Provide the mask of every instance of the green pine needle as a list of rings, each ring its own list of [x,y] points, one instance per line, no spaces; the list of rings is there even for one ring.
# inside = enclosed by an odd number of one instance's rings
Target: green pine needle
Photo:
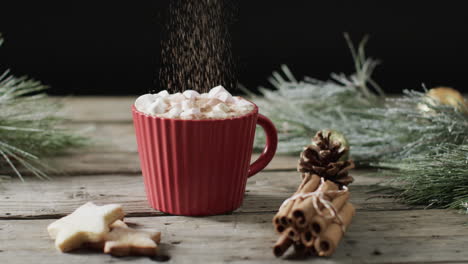
[[[405,91],[405,97],[390,100],[384,108],[371,110],[369,122],[373,120],[373,126],[377,135],[393,138],[393,145],[387,145],[389,149],[393,146],[393,151],[377,160],[372,165],[388,169],[385,173],[394,175],[396,185],[401,192],[398,197],[404,202],[411,205],[421,205],[434,208],[466,208],[468,203],[468,116],[451,106],[426,104],[428,111],[422,111],[419,106],[427,101],[423,93]]]
[[[358,163],[387,169],[384,173],[395,175],[396,186],[400,193],[399,198],[406,203],[437,207],[468,208],[468,115],[451,106],[429,103],[425,93],[414,91],[404,91],[404,97],[384,99],[382,90],[370,76],[379,62],[365,57],[364,48],[367,39],[364,39],[356,50],[346,34],[345,35],[355,63],[356,73],[349,76],[342,74],[332,74],[333,80],[321,81],[306,77],[299,83],[286,66],[282,66],[283,75],[275,71],[270,79],[276,90],[260,88],[261,96],[249,94],[259,106],[261,112],[272,120],[278,128],[279,136],[278,153],[298,154],[306,144],[310,144],[310,139],[318,130],[326,128],[340,131],[346,135],[351,145],[351,156]],[[264,133],[256,133],[256,148],[261,149],[265,142]]]
[[[362,116],[361,125],[367,127],[367,134],[380,138],[382,147],[386,150],[381,157],[377,157],[374,161],[386,161],[395,159],[398,160],[409,158],[415,155],[422,155],[443,152],[455,145],[462,145],[468,143],[468,116],[451,106],[436,104],[432,105],[427,103],[427,98],[424,93],[404,90],[404,97],[386,99],[384,106],[376,108],[372,108],[364,112]],[[423,104],[427,110],[421,110]]]
[[[399,184],[395,186],[402,190],[399,198],[404,202],[411,205],[423,205],[427,207],[438,208],[467,208],[468,202],[468,145],[444,144],[444,147],[437,147],[437,152],[411,156],[400,162],[380,162],[379,164],[388,168],[397,169],[385,172],[389,173],[395,177],[394,182]]]
[[[18,167],[24,167],[32,174],[41,179],[48,179],[48,175],[43,171],[52,170],[42,161],[43,157],[60,153],[67,149],[85,144],[86,140],[82,137],[58,128],[63,119],[56,116],[57,111],[62,107],[58,102],[47,97],[44,92],[48,87],[35,80],[32,80],[27,77],[16,77],[10,74],[7,69],[0,77],[0,168],[9,167],[22,181],[24,178]],[[0,46],[3,41],[0,34]]]
[[[352,153],[354,158],[358,161],[373,159],[380,155],[381,151],[380,141],[372,136],[368,138],[364,127],[351,126],[347,124],[360,124],[361,114],[355,114],[359,111],[363,112],[371,108],[379,106],[384,101],[382,89],[371,79],[372,73],[379,62],[370,58],[365,58],[364,47],[367,39],[363,40],[356,51],[350,40],[348,42],[356,67],[356,73],[349,76],[342,74],[332,74],[332,80],[322,81],[308,77],[298,82],[286,65],[282,66],[283,75],[278,72],[273,72],[273,76],[269,80],[277,90],[266,89],[260,86],[261,96],[255,95],[242,87],[240,88],[248,93],[259,107],[261,112],[270,118],[276,125],[279,131],[279,138],[278,153],[295,154],[300,152],[318,130],[325,128],[340,131],[347,135],[353,148]],[[257,133],[255,148],[260,149],[264,146],[265,140],[263,133]]]

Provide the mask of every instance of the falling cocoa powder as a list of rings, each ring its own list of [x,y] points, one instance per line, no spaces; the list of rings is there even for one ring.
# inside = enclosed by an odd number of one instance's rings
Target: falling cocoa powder
[[[170,0],[167,16],[165,19],[164,32],[161,42],[161,66],[159,76],[161,88],[173,92],[191,89],[201,92],[205,92],[217,85],[222,85],[229,90],[235,89],[237,83],[232,52],[230,32],[228,28],[233,19],[233,8],[230,0]]]

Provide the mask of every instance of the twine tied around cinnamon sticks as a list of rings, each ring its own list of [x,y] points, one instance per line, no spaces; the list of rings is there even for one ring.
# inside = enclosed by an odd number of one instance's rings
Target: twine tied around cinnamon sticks
[[[281,256],[292,244],[297,252],[311,254],[316,254],[320,256],[328,256],[332,254],[343,236],[346,229],[350,223],[355,211],[354,206],[348,202],[350,196],[347,186],[340,187],[336,184],[314,174],[305,173],[302,182],[295,193],[283,202],[273,220],[276,231],[281,235],[274,247],[273,251],[276,256]]]
[[[297,199],[304,200],[311,197],[311,201],[315,210],[317,214],[323,217],[328,220],[332,219],[336,219],[339,225],[341,225],[343,233],[346,231],[345,227],[341,218],[332,202],[328,201],[325,196],[336,197],[348,192],[348,188],[344,185],[341,190],[323,190],[325,179],[320,177],[320,183],[319,187],[315,191],[307,193],[298,193],[288,198],[284,201],[280,207],[284,207],[288,203]],[[322,211],[326,210],[330,213],[326,216]]]

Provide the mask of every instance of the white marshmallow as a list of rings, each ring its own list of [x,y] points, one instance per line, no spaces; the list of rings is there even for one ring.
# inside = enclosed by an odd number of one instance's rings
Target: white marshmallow
[[[220,111],[211,111],[211,112],[206,113],[207,117],[215,119],[223,119],[228,117],[228,114],[226,112]]]
[[[169,105],[165,102],[163,98],[158,98],[150,105],[149,105],[147,110],[150,114],[154,115],[163,113],[168,109]]]
[[[199,108],[190,108],[192,109],[184,110],[180,115],[180,117],[184,119],[191,118],[195,117],[201,113]]]
[[[218,104],[222,103],[222,101],[216,98],[211,98],[213,99],[209,99],[206,103],[205,106],[208,106],[213,107],[217,105]]]
[[[185,100],[181,102],[181,107],[183,111],[185,111],[191,109],[195,107],[195,102],[194,100],[186,99]]]
[[[152,115],[167,118],[198,119],[203,118],[224,119],[246,114],[254,109],[254,104],[240,97],[233,97],[223,86],[216,86],[207,93],[200,94],[196,91],[192,90],[188,90],[183,93],[170,94],[165,90],[155,94],[148,94],[140,96],[135,102],[136,109],[142,112]]]
[[[236,111],[242,111],[247,109],[252,110],[254,108],[253,104],[233,104],[229,107],[232,107],[230,108]]]
[[[135,104],[134,104],[137,110],[142,112],[146,112],[148,106],[155,101],[156,98],[151,94],[145,94],[140,96],[136,99]]]
[[[170,94],[168,98],[172,105],[173,104],[179,103],[185,100],[187,98],[181,93],[180,92],[176,93],[171,95]]]
[[[181,103],[177,103],[175,104],[171,104],[170,109],[178,109],[182,111],[183,111],[182,106],[182,104]]]
[[[252,106],[253,108],[253,104],[250,102],[244,99],[235,97],[235,99],[238,99],[234,101],[236,102],[234,102],[236,106]]]
[[[233,103],[234,101],[232,95],[228,92],[222,92],[218,93],[213,97],[216,98],[224,102],[225,103]]]
[[[183,95],[188,99],[194,99],[200,96],[200,95],[197,91],[193,90],[187,90],[183,92]]]
[[[213,98],[218,94],[224,92],[229,93],[223,86],[219,85],[215,87],[210,90],[208,94],[209,98]]]
[[[163,117],[168,118],[175,118],[180,117],[178,116],[182,113],[182,109],[180,108],[179,108],[176,107],[172,108],[166,113],[162,115]]]
[[[226,104],[222,103],[221,103],[214,106],[212,111],[215,112],[222,112],[226,113],[230,111],[230,109]]]
[[[156,94],[156,96],[160,97],[164,97],[162,98],[169,96],[169,94],[167,90],[162,90],[164,91],[160,91],[160,92]]]

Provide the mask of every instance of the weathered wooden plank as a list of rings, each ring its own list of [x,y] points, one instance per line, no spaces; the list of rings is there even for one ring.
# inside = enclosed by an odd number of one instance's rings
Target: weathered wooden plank
[[[71,129],[75,131],[82,131],[81,133],[91,139],[92,147],[75,151],[76,154],[93,152],[100,153],[111,153],[120,152],[137,153],[137,147],[136,138],[133,125],[132,123],[127,123],[123,124],[117,123],[91,123],[75,124],[71,123],[66,125],[68,129]],[[294,156],[281,155],[276,158],[270,168],[279,169],[296,169],[298,157]],[[254,158],[258,157],[258,153],[253,155]]]
[[[67,116],[73,121],[81,121],[77,123],[68,123],[63,126],[69,129],[75,131],[87,137],[91,140],[92,147],[77,150],[72,153],[81,155],[91,153],[106,153],[103,165],[108,161],[129,163],[124,159],[120,159],[124,153],[137,153],[137,147],[133,125],[130,118],[125,122],[106,122],[109,121],[118,121],[127,120],[122,116],[126,116],[125,111],[127,111],[120,106],[125,105],[133,99],[128,97],[117,97],[113,98],[103,97],[73,97],[64,99],[67,104],[65,111]],[[296,169],[297,157],[291,156],[283,156],[271,163],[267,169],[274,170],[279,170]],[[58,164],[71,164],[66,159],[70,156],[65,155],[57,158]],[[73,171],[67,170],[67,168],[59,168],[70,174],[76,173]],[[98,168],[94,173],[107,173]],[[84,168],[86,175],[94,171]],[[112,155],[118,152],[116,160],[112,160]],[[132,167],[129,172],[135,171],[135,167]],[[98,105],[100,100],[102,100],[102,106]],[[254,154],[253,158],[255,158],[260,154]],[[132,165],[134,159],[130,158]],[[81,157],[69,157],[72,159]],[[123,169],[123,173],[128,172]],[[108,172],[112,174],[113,170]],[[99,163],[98,159],[95,163]],[[85,161],[88,158],[84,157]],[[80,171],[75,172],[80,173]]]
[[[81,153],[72,153],[64,154],[45,160],[53,170],[47,173],[52,176],[65,175],[90,175],[113,174],[140,174],[141,172],[140,164],[138,154],[137,152],[99,152],[83,150]],[[289,165],[294,164],[295,158],[288,156],[276,156],[273,160],[263,171],[293,171],[296,169]],[[0,171],[0,175],[8,175],[15,176],[14,172],[8,167],[3,167]],[[29,171],[23,168],[19,168],[19,171],[24,175],[29,176],[33,175]],[[252,154],[252,162],[256,159],[259,154]]]
[[[4,182],[0,185],[0,218],[42,218],[57,217],[69,213],[79,206],[87,201],[94,201],[101,204],[112,203],[119,203],[124,205],[130,215],[159,215],[160,213],[150,208],[147,203],[141,176],[131,175],[96,175],[92,176],[79,176],[57,177],[50,181],[44,181],[29,179],[24,184],[15,179]],[[237,213],[254,212],[273,212],[277,210],[282,201],[291,195],[300,183],[299,174],[295,172],[263,172],[248,180],[246,196],[242,207],[236,211]],[[378,198],[367,200],[374,195],[367,192],[372,188],[365,185],[356,185],[351,187],[352,193],[352,201],[356,203],[358,209],[367,210],[384,210],[407,209],[408,207],[395,202],[390,198]],[[356,180],[366,185],[378,180],[367,175],[362,176],[357,175]]]
[[[468,230],[461,225],[466,221],[465,216],[452,211],[442,210],[421,210],[417,211],[394,211],[383,213],[374,211],[358,212],[334,256],[329,258],[314,259],[314,263],[462,263],[468,261],[468,252],[464,247],[468,241]],[[219,263],[223,262],[236,263],[284,263],[283,259],[273,258],[271,247],[277,237],[271,226],[272,213],[254,213],[256,214],[226,215],[200,218],[171,216],[127,218],[128,222],[137,223],[136,228],[154,228],[162,231],[162,239],[161,252],[171,257],[171,263]],[[0,220],[0,256],[2,260],[8,259],[8,263],[88,263],[119,262],[152,263],[148,258],[114,258],[100,253],[83,250],[70,254],[62,254],[57,252],[47,234],[46,227],[53,220]]]
[[[50,175],[61,175],[59,174],[74,175],[109,174],[117,174],[121,173],[126,174],[141,173],[140,166],[138,157],[136,140],[132,123],[125,124],[115,123],[93,123],[73,124],[67,124],[68,128],[81,133],[89,138],[91,142],[89,147],[80,148],[48,159],[47,161],[56,171],[49,172]],[[297,157],[293,156],[276,156],[273,161],[269,164],[266,170],[295,170],[297,162]],[[1,174],[12,174],[8,167],[0,169]],[[23,174],[30,175],[30,171],[19,169]],[[256,153],[252,157],[253,161],[260,155]]]
[[[130,123],[132,119],[131,112],[131,106],[134,102],[137,96],[124,96],[120,97],[116,96],[108,96],[104,97],[94,96],[88,96],[84,97],[71,97],[57,98],[63,102],[64,108],[59,113],[59,115],[64,116],[76,122],[122,122]]]
[[[80,123],[82,124],[69,123],[65,124],[66,128],[76,131],[90,139],[90,142],[93,147],[88,149],[88,151],[97,152],[137,152],[136,138],[133,123],[98,123]]]
[[[144,195],[129,108],[135,97],[107,97],[79,98],[66,98],[65,115],[73,120],[67,127],[74,129],[91,129],[88,134],[94,141],[93,148],[77,151],[72,155],[63,155],[52,160],[65,172],[76,177],[58,177],[51,182],[43,182],[32,179],[23,184],[15,179],[0,182],[0,252],[1,263],[84,263],[121,262],[154,263],[146,258],[128,258],[118,259],[100,254],[58,254],[44,229],[51,220],[23,220],[29,218],[54,218],[67,214],[86,201],[93,200],[99,204],[122,203],[130,216],[158,216],[132,218],[128,220],[139,223],[143,227],[160,228],[163,232],[163,250],[172,256],[171,263],[209,263],[232,262],[277,263],[285,261],[272,258],[270,246],[277,237],[272,230],[270,221],[277,208],[296,188],[300,180],[296,172],[263,172],[249,180],[244,205],[232,214],[212,217],[197,218],[165,216],[149,207]],[[336,255],[331,258],[317,260],[313,263],[468,263],[468,252],[461,247],[468,242],[465,215],[459,215],[455,211],[437,210],[411,210],[387,197],[373,197],[368,185],[380,182],[384,178],[374,176],[374,171],[356,171],[356,183],[351,187],[352,199],[358,209],[357,215]],[[276,156],[268,170],[294,170],[297,158]]]

